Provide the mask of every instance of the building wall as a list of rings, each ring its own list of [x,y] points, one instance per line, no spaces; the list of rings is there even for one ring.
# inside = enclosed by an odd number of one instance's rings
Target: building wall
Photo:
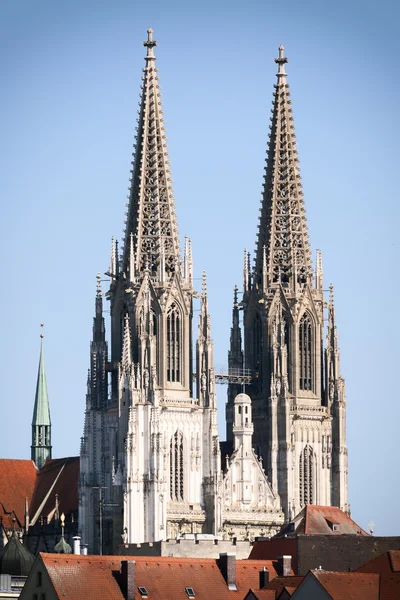
[[[248,559],[253,544],[247,540],[238,541],[213,540],[196,540],[194,535],[192,539],[183,539],[163,541],[146,544],[132,544],[120,546],[119,550],[119,554],[127,556],[157,556],[205,558],[219,558],[220,553],[235,553],[237,559]]]
[[[323,570],[336,571],[353,571],[370,560],[389,550],[398,550],[400,546],[400,537],[383,537],[348,535],[309,535],[299,535],[297,539],[298,547],[297,559],[298,563],[297,575],[304,575],[311,569],[315,569],[322,565]]]

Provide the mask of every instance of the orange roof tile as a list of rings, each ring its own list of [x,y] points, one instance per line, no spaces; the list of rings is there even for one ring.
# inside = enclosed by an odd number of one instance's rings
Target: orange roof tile
[[[378,573],[380,576],[380,600],[391,600],[394,598],[400,598],[400,551],[389,551],[369,561],[357,569],[357,573]]]
[[[278,536],[288,535],[293,536],[300,533],[309,535],[318,534],[338,535],[345,534],[351,534],[367,536],[370,535],[366,532],[345,513],[340,508],[332,506],[307,505],[293,520],[295,524],[295,531],[292,530],[290,524],[283,527]],[[333,524],[339,524],[337,532],[333,528]]]
[[[395,572],[399,572],[400,570],[400,550],[398,551],[389,551],[389,555],[391,564],[392,571]]]
[[[22,527],[24,523],[25,505],[25,498],[28,497],[28,504],[31,500],[35,483],[37,470],[33,460],[0,459],[0,514],[6,527],[11,527],[13,516],[17,519],[18,526]]]
[[[65,600],[97,600],[101,597],[106,597],[110,600],[120,600],[122,596],[117,582],[122,560],[135,560],[136,566],[135,572],[136,600],[142,599],[137,589],[140,586],[145,587],[151,600],[165,600],[169,598],[187,600],[186,587],[193,587],[196,600],[223,600],[234,597],[239,598],[238,591],[243,598],[250,587],[259,588],[259,572],[266,566],[272,578],[277,574],[271,561],[236,561],[237,592],[230,592],[218,566],[217,559],[196,559],[190,558],[99,556],[60,555],[41,553],[41,557],[47,569],[58,595]]]
[[[41,506],[39,517],[42,515],[47,517],[55,507],[55,495],[58,494],[59,502],[59,509],[60,515],[63,511],[67,515],[70,513],[78,510],[78,492],[79,466],[79,457],[68,457],[64,458],[47,460],[45,464],[38,473],[31,504],[29,508],[30,518],[32,520]]]
[[[275,590],[271,590],[263,589],[262,590],[256,589],[251,589],[250,588],[249,593],[251,592],[256,599],[259,600],[275,600],[276,596],[276,594]],[[248,599],[247,598],[247,594],[246,596],[244,600]]]
[[[379,575],[375,573],[339,572],[316,570],[310,571],[328,593],[333,600],[379,600]]]
[[[305,578],[302,576],[290,576],[282,577],[283,576],[275,578],[266,585],[265,588],[271,590],[275,590],[277,595],[279,595],[285,587],[289,586],[295,588],[297,588],[303,580]]]

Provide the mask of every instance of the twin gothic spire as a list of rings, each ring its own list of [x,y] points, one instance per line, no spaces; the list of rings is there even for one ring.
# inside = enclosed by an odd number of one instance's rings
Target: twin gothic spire
[[[170,275],[180,268],[180,254],[177,227],[164,124],[159,81],[155,64],[154,47],[158,44],[153,39],[153,31],[149,28],[147,41],[143,42],[147,50],[146,63],[142,79],[140,104],[136,140],[129,198],[122,263],[123,271],[128,272],[134,270],[139,273],[148,268],[152,274]]]
[[[264,186],[256,252],[255,283],[266,288],[275,283],[292,283],[309,281],[312,273],[308,234],[303,197],[300,171],[296,146],[289,87],[286,81],[284,46],[279,46],[279,56],[274,60],[278,65],[277,82],[275,86],[269,138],[269,147],[265,170]]]
[[[180,252],[171,176],[162,107],[159,81],[155,64],[154,47],[158,44],[153,39],[153,31],[149,28],[147,41],[143,43],[147,50],[143,72],[138,123],[127,214],[122,264],[122,270],[140,272],[147,268],[153,275],[168,276],[180,268]],[[265,177],[255,263],[255,283],[265,287],[278,282],[306,282],[311,278],[312,270],[309,242],[295,137],[289,88],[286,80],[284,48],[280,45],[279,56],[274,60],[278,65],[277,82],[275,86],[270,131],[270,141],[265,170]]]

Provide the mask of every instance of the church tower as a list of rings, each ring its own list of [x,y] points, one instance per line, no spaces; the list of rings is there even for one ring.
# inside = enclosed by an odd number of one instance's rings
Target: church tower
[[[155,541],[175,537],[180,533],[216,533],[220,524],[216,501],[220,470],[220,462],[214,382],[213,345],[211,337],[205,276],[204,275],[196,355],[196,396],[193,391],[192,321],[194,292],[191,241],[186,238],[183,261],[180,251],[157,68],[155,64],[153,32],[149,28],[138,115],[136,143],[133,158],[122,249],[113,238],[109,271],[110,285],[106,295],[110,302],[111,356],[109,360],[102,314],[102,296],[99,282],[96,305],[84,431],[81,450],[80,517],[83,539],[89,546],[89,551],[115,550],[122,537],[128,543]]]
[[[38,469],[41,469],[47,459],[51,459],[52,455],[51,436],[51,424],[47,385],[44,359],[43,344],[43,335],[41,335],[40,355],[37,380],[34,408],[32,422],[32,434],[31,457]]]
[[[289,87],[286,80],[284,48],[279,48],[277,81],[274,91],[268,149],[254,265],[251,269],[250,255],[245,252],[243,286],[244,364],[251,376],[251,384],[245,389],[251,398],[254,427],[253,446],[263,461],[272,489],[279,494],[286,520],[290,520],[307,504],[335,505],[348,512],[347,487],[347,456],[345,422],[346,404],[343,378],[340,373],[339,352],[332,290],[329,303],[324,300],[323,275],[321,253],[317,251],[316,266],[313,270],[295,137]],[[238,330],[238,302],[235,294],[230,358],[239,368],[241,361],[241,340]],[[231,383],[226,411],[228,440],[234,438],[234,397],[237,392]],[[326,307],[328,311],[327,341],[324,345],[324,316]]]

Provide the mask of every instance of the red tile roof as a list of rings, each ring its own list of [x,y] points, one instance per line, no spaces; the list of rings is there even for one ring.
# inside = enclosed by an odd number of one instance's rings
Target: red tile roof
[[[165,557],[131,557],[136,563],[135,572],[136,600],[142,599],[137,589],[140,586],[147,588],[149,598],[153,600],[180,599],[185,600],[189,598],[184,588],[189,587],[194,588],[196,600],[223,600],[234,597],[238,599],[246,594],[250,588],[259,588],[259,571],[266,567],[270,573],[270,578],[277,575],[271,561],[258,561],[240,560],[236,561],[236,572],[237,592],[229,591],[216,559],[171,558]],[[59,555],[42,553],[40,554],[59,597],[65,600],[96,600],[107,597],[108,600],[121,600],[122,596],[118,583],[121,561],[130,557],[112,556],[99,556]]]
[[[260,590],[256,589],[250,589],[248,594],[252,597],[256,598],[258,600],[275,600],[276,598],[276,594],[275,590],[270,590],[264,589]],[[244,600],[247,600],[247,594]]]
[[[379,600],[379,575],[375,573],[348,573],[318,570],[313,570],[311,573],[332,598],[332,600]],[[303,583],[306,584],[306,577]]]
[[[305,578],[301,576],[287,576],[285,577],[276,577],[265,586],[265,589],[275,590],[277,597],[281,593],[284,588],[288,586],[290,587],[297,588],[303,580]]]
[[[2,516],[4,526],[11,527],[13,516],[17,519],[18,526],[22,527],[24,523],[25,503],[25,498],[28,497],[28,504],[31,500],[35,483],[37,470],[33,460],[0,459],[0,516]]]
[[[391,565],[392,572],[400,572],[400,551],[390,551],[388,552],[389,556]]]
[[[67,515],[78,510],[78,490],[79,468],[79,457],[68,457],[64,458],[48,460],[38,473],[35,488],[29,510],[31,521],[36,515],[38,519],[41,516],[47,517],[53,510],[55,506],[55,495],[58,494],[60,514],[64,512]]]
[[[344,512],[337,507],[312,505],[308,505],[292,520],[295,524],[295,531],[291,530],[290,525],[285,526],[278,535],[295,535],[300,533],[309,535],[318,534],[338,535],[345,534],[353,534],[367,536],[369,535]],[[337,532],[333,528],[333,523],[339,526]]]
[[[378,573],[380,576],[380,600],[391,600],[395,598],[400,598],[400,551],[389,551],[366,563],[357,569],[357,573]]]

